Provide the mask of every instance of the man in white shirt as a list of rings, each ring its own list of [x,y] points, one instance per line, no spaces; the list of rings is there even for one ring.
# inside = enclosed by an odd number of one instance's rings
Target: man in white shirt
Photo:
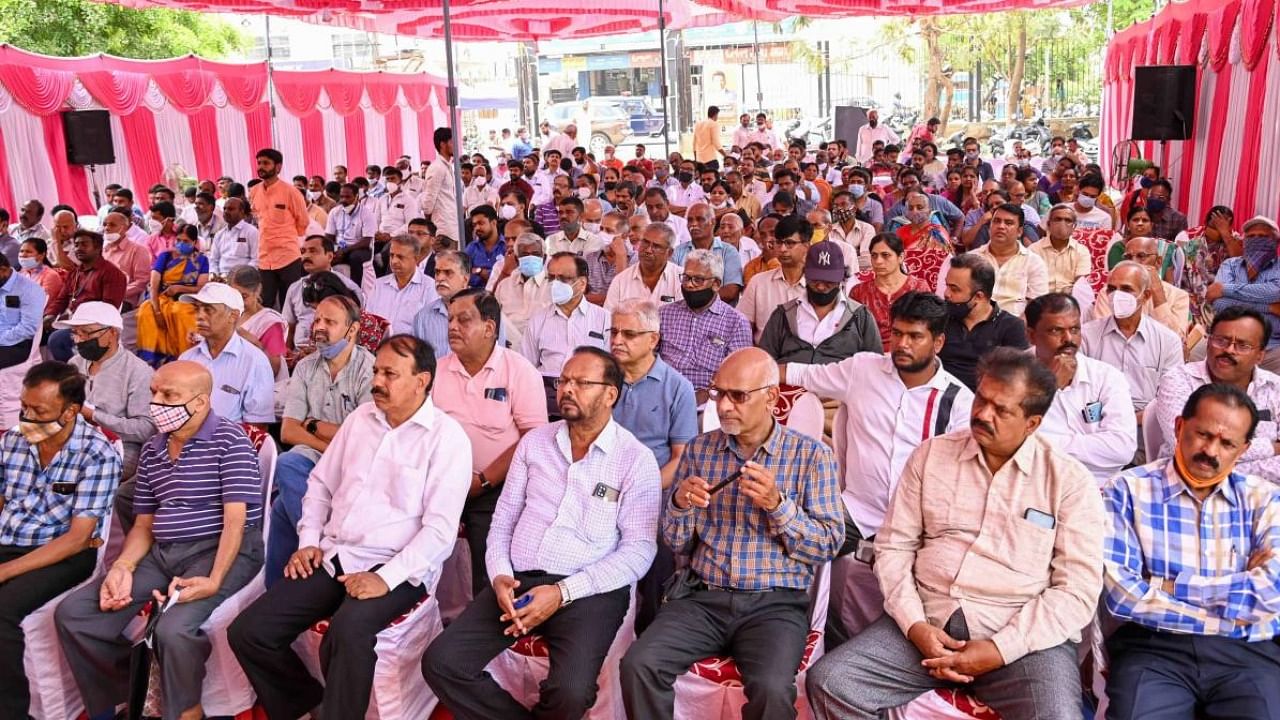
[[[388,320],[390,334],[411,334],[413,330],[413,319],[419,311],[438,297],[434,285],[418,266],[419,256],[423,249],[421,238],[408,234],[392,237],[389,249],[391,273],[376,280],[365,307],[366,312]]]
[[[560,230],[546,237],[546,247],[549,254],[568,252],[581,256],[604,249],[605,243],[601,238],[583,228],[582,216],[585,209],[582,200],[575,195],[568,195],[557,201],[557,207]]]
[[[481,165],[473,167],[471,183],[464,188],[463,195],[464,212],[469,214],[471,210],[480,205],[486,204],[496,208],[500,201],[498,190],[499,185],[495,184],[489,176],[489,171],[488,167]]]
[[[832,609],[851,638],[884,614],[884,599],[872,570],[873,544],[907,459],[923,440],[967,428],[974,395],[961,381],[946,371],[936,355],[944,344],[948,313],[944,300],[930,293],[910,292],[895,301],[890,311],[889,355],[863,351],[837,363],[818,365],[792,363],[781,366],[784,380],[827,399],[839,400],[847,414],[846,422],[832,431],[842,434],[842,498],[852,522],[846,521],[846,537],[842,551],[852,554],[833,564]]]
[[[668,191],[658,188],[650,188],[643,195],[644,207],[650,222],[662,223],[671,227],[676,237],[676,247],[691,240],[685,218],[671,212],[669,201]]]
[[[210,271],[215,276],[226,277],[233,268],[242,265],[258,266],[259,230],[245,219],[246,204],[238,198],[229,198],[223,207],[224,227],[215,234],[208,250]]]
[[[446,127],[435,129],[433,141],[438,157],[428,168],[420,198],[420,205],[423,215],[432,221],[437,229],[437,234],[450,238],[457,243],[461,242],[457,204],[456,184],[453,165],[454,143],[451,129]]]
[[[579,718],[595,703],[599,670],[629,608],[630,587],[645,574],[655,556],[661,480],[653,453],[610,417],[621,391],[623,375],[618,363],[606,351],[590,348],[577,351],[562,368],[557,401],[566,419],[529,431],[517,446],[493,520],[486,560],[492,582],[434,642],[423,657],[423,673],[429,686],[459,720],[530,717],[528,710],[495,682],[484,666],[524,635],[535,631],[546,640],[551,652],[549,676],[542,684],[536,713],[546,717]]]
[[[751,116],[747,113],[740,114],[740,126],[735,129],[732,139],[732,146],[740,151],[746,148],[749,143],[753,141],[754,137],[754,129],[751,123]]]
[[[339,193],[339,204],[328,213],[325,235],[336,247],[333,264],[347,266],[350,277],[357,286],[361,285],[364,263],[371,259],[373,251],[372,245],[376,224],[374,216],[369,207],[369,201],[361,201],[357,186],[349,183],[343,185]]]
[[[1076,215],[1076,226],[1081,229],[1100,229],[1109,230],[1113,229],[1113,221],[1112,216],[1096,204],[1099,198],[1105,189],[1105,183],[1101,177],[1095,174],[1087,174],[1079,179],[1076,198],[1073,204]]]
[[[585,258],[570,252],[558,252],[552,255],[547,267],[547,277],[549,281],[551,305],[530,318],[523,335],[519,351],[542,375],[546,389],[548,415],[557,420],[560,414],[555,404],[556,394],[554,380],[559,377],[564,364],[577,347],[587,346],[608,349],[610,314],[602,308],[585,300],[588,266]]]
[[[407,233],[409,221],[422,217],[421,208],[416,197],[411,194],[402,182],[402,178],[398,169],[389,166],[384,172],[385,184],[385,193],[372,202],[376,230],[374,236],[378,248],[383,247],[393,236]]]
[[[886,145],[899,143],[899,137],[893,130],[886,125],[879,125],[878,109],[870,109],[867,113],[867,124],[859,128],[857,138],[855,156],[858,161],[866,166],[873,156],[873,143],[880,140]]]
[[[1051,441],[1056,449],[1082,463],[1093,475],[1100,486],[1132,461],[1137,447],[1137,426],[1133,403],[1127,382],[1119,370],[1079,353],[1081,330],[1079,305],[1070,294],[1050,293],[1034,299],[1026,308],[1028,338],[1039,361],[1052,372],[1057,380],[1057,391],[1037,433]]]
[[[511,325],[505,330],[512,347],[519,347],[526,326],[532,316],[551,305],[550,287],[547,278],[544,243],[542,238],[532,233],[522,233],[515,241],[515,264],[504,264],[502,274],[493,291]]]
[[[432,404],[428,394],[437,366],[429,346],[412,336],[397,335],[384,340],[376,355],[371,393],[374,402],[361,405],[342,424],[311,475],[299,525],[300,548],[285,567],[285,577],[238,617],[227,633],[232,649],[269,716],[297,718],[325,703],[323,717],[363,718],[370,702],[376,660],[375,635],[425,598],[437,582],[443,562],[453,550],[471,468],[469,439],[457,422]],[[290,645],[316,621],[333,618],[321,645],[325,684],[315,680]]]
[[[546,142],[542,148],[544,156],[548,150],[555,150],[559,152],[561,158],[567,157],[571,157],[573,149],[579,145],[577,140],[578,128],[576,124],[571,123],[566,126],[561,133],[554,133],[548,142]]]
[[[653,222],[645,226],[636,245],[639,260],[616,274],[607,290],[604,309],[612,311],[630,299],[648,299],[660,305],[673,302],[681,297],[680,267],[670,261],[676,242],[676,234],[669,225],[659,222]]]

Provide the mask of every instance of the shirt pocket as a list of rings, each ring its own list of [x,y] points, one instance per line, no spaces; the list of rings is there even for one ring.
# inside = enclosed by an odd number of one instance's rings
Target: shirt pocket
[[[394,474],[386,483],[383,490],[386,497],[387,504],[394,510],[404,515],[420,515],[422,510],[423,493],[427,475],[427,468],[423,466],[417,466],[406,464],[396,464],[394,468]]]
[[[1056,537],[1056,529],[1044,528],[1022,517],[1012,518],[1011,530],[1008,538],[1009,568],[1016,572],[1039,579],[1048,578]]]
[[[617,528],[618,512],[619,503],[592,495],[586,498],[581,505],[581,513],[579,525],[584,536],[594,544],[609,543],[617,539],[619,533]]]

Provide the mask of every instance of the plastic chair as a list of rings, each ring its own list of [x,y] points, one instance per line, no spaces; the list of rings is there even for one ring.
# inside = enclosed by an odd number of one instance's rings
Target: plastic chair
[[[811,393],[806,392],[802,387],[781,384],[778,401],[773,410],[774,417],[785,426],[791,426],[791,417],[795,410],[797,401],[803,396],[808,395],[816,402],[818,415],[816,435],[811,432],[812,424],[812,404],[807,400],[801,403],[801,412],[803,416],[801,423],[804,428],[794,428],[821,441],[825,419],[821,401]],[[703,433],[720,428],[716,403],[709,401],[704,405],[701,427]]]
[[[21,380],[29,368],[41,361],[42,357],[40,344],[43,336],[43,325],[37,325],[33,338],[31,351],[26,361],[10,367],[0,370],[0,433],[16,426],[20,412],[20,394],[22,385]]]
[[[1146,461],[1151,462],[1162,457],[1166,457],[1170,455],[1171,448],[1166,448],[1163,431],[1158,422],[1157,409],[1157,404],[1154,399],[1144,408],[1141,430],[1143,445],[1146,450]]]
[[[746,701],[740,673],[732,658],[727,656],[712,656],[693,664],[687,672],[676,679],[674,720],[737,720]],[[796,707],[798,720],[809,720],[812,716],[806,699],[805,676],[807,669],[825,653],[824,643],[830,587],[829,564],[823,564],[816,571],[809,593],[811,598],[809,630],[804,651],[796,677],[797,697]]]
[[[104,518],[102,543],[97,549],[97,557],[93,573],[84,582],[56,597],[26,617],[20,625],[25,637],[24,666],[27,675],[31,698],[28,713],[37,720],[64,720],[78,717],[85,709],[73,674],[63,655],[56,631],[54,613],[59,604],[71,593],[98,580],[105,574],[108,546],[114,536],[122,534],[120,528],[113,528],[114,516],[110,508]]]
[[[509,649],[499,654],[486,668],[492,677],[519,702],[531,708],[539,699],[541,682],[546,678],[549,668],[549,647],[541,635],[531,634],[521,638]],[[620,685],[620,661],[635,639],[634,627],[636,610],[635,589],[633,584],[628,610],[601,667],[597,682],[599,688],[596,702],[585,715],[586,720],[626,720]]]
[[[819,441],[823,441],[825,418],[824,408],[821,401],[815,394],[808,392],[803,392],[795,397],[789,416],[784,424],[788,427]]]

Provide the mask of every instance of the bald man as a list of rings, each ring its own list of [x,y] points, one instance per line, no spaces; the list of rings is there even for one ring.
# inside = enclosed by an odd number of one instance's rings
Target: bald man
[[[1161,257],[1158,239],[1150,237],[1134,237],[1125,242],[1123,260],[1136,262],[1146,268],[1149,275],[1149,295],[1142,305],[1143,312],[1176,333],[1184,342],[1188,333],[1190,322],[1190,298],[1187,292],[1163,280],[1160,275]],[[1092,309],[1091,319],[1095,320],[1112,316],[1114,311],[1109,293],[1099,293]]]
[[[628,718],[672,717],[674,713],[674,680],[695,662],[710,655],[730,654],[740,670],[747,699],[741,717],[749,719],[795,717],[795,679],[808,632],[809,590],[815,568],[834,558],[844,536],[843,510],[835,459],[826,444],[778,424],[771,413],[779,398],[779,368],[773,359],[759,348],[744,348],[729,355],[714,376],[707,392],[719,415],[721,428],[692,439],[674,476],[678,485],[663,509],[662,536],[675,553],[689,558],[687,575],[622,661],[621,683]]]
[[[130,642],[121,634],[148,600],[174,600],[154,626],[154,647],[159,666],[164,720],[195,720],[203,716],[200,700],[210,642],[200,627],[221,602],[249,582],[262,566],[262,482],[254,450],[239,425],[212,412],[213,377],[200,363],[179,360],[159,368],[151,381],[151,414],[159,432],[143,446],[139,456],[134,503],[136,518],[119,557],[104,578],[72,594],[55,612],[59,638],[91,718],[127,700]]]

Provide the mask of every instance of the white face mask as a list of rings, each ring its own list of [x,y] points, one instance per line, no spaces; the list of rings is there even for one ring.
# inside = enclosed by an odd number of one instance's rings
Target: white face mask
[[[484,188],[487,183],[487,177],[483,176],[479,176],[474,179],[474,183],[477,188]]]
[[[1138,306],[1138,300],[1136,296],[1126,291],[1120,290],[1114,290],[1110,295],[1113,316],[1117,319],[1123,320],[1131,317],[1137,312]]]
[[[591,189],[584,187],[580,188],[577,188],[576,193],[580,200],[586,200],[591,198]]]
[[[106,233],[103,235],[104,243],[109,244],[113,244],[119,241],[121,236],[120,233]]]
[[[598,234],[601,227],[601,223],[591,222],[582,222],[582,228],[588,232],[594,234]]]
[[[147,226],[147,230],[149,234],[157,234],[163,229],[163,223],[153,218],[148,218],[146,222]]]
[[[389,194],[395,194],[399,189],[399,184],[395,182],[387,182],[384,186]]]
[[[1080,206],[1090,209],[1094,207],[1097,201],[1097,198],[1078,193],[1077,202]]]
[[[504,220],[510,220],[515,218],[517,214],[517,211],[515,207],[510,205],[502,205],[499,209],[499,217]]]

